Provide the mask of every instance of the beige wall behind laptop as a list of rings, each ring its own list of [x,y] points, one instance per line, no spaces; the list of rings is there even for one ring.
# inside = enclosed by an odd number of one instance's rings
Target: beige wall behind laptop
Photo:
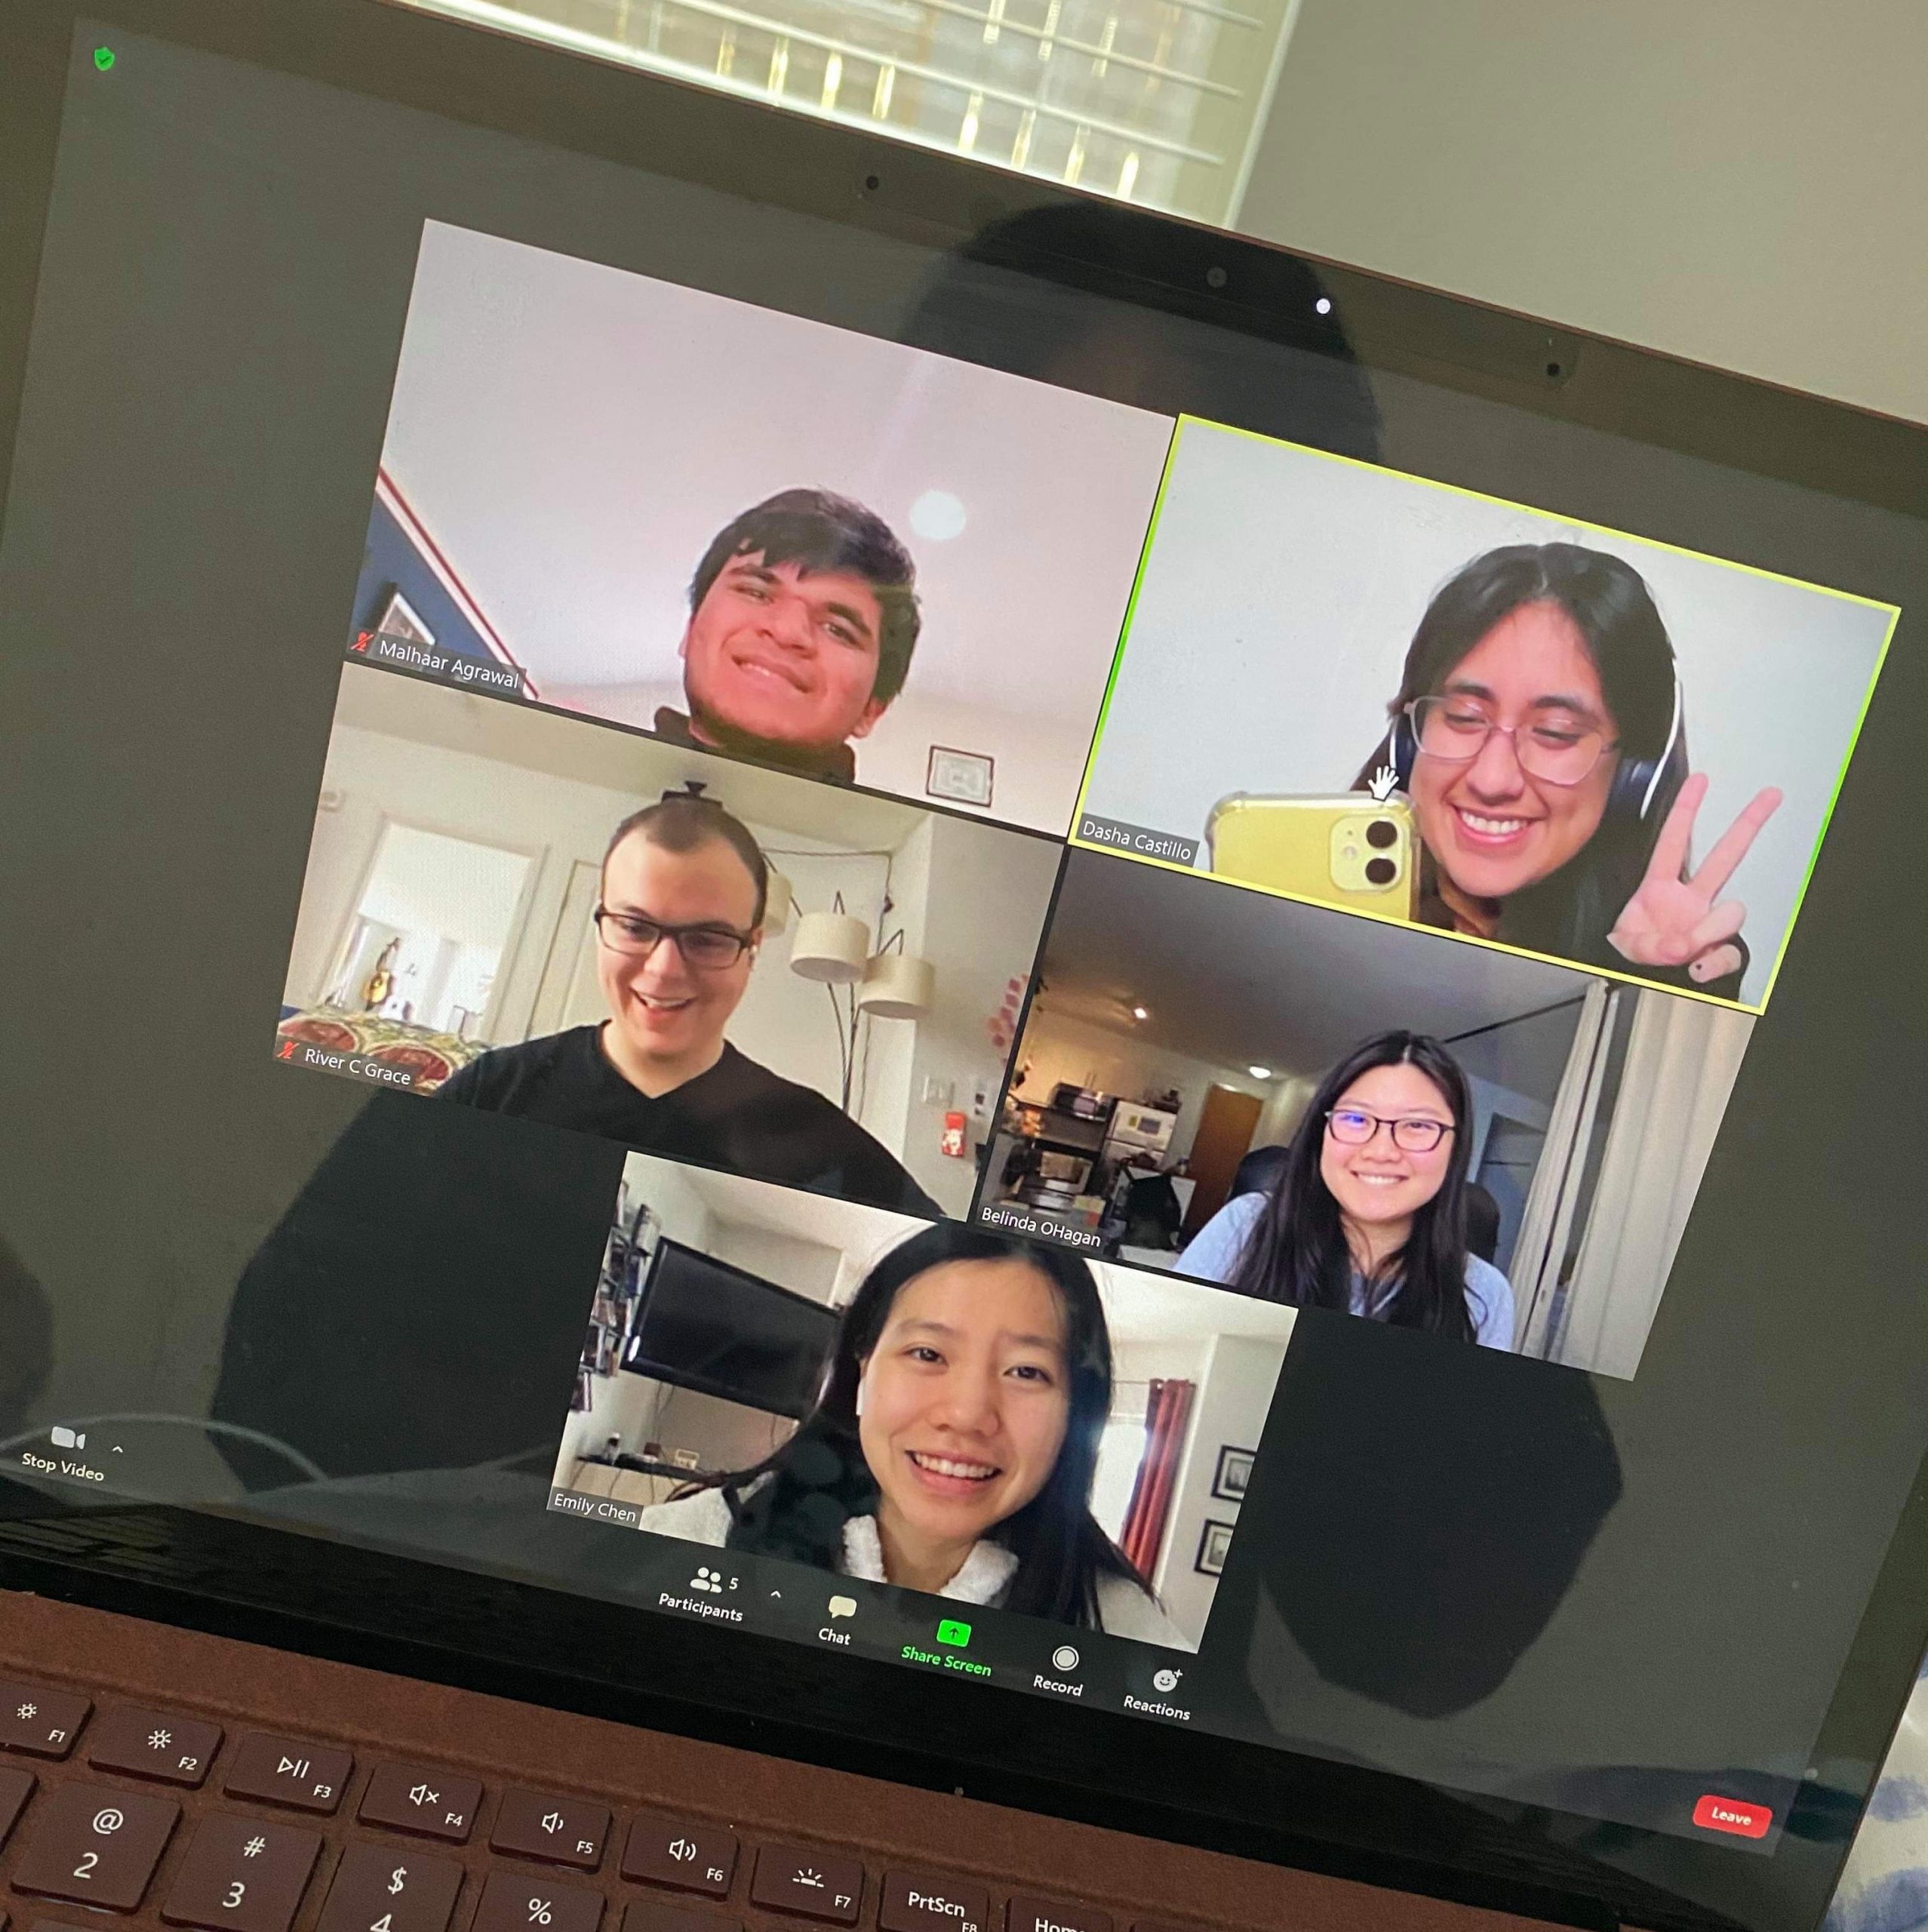
[[[1928,414],[1928,124],[1920,92],[1928,66],[1928,5],[1916,0],[1302,0],[1235,227],[1305,250],[1920,421]]]

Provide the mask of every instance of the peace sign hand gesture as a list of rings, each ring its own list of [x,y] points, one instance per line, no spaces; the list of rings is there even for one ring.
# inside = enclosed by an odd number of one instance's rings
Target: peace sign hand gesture
[[[1770,786],[1757,794],[1689,878],[1687,866],[1694,821],[1709,786],[1705,773],[1689,777],[1668,814],[1640,887],[1622,912],[1608,938],[1617,952],[1634,964],[1687,969],[1690,979],[1703,983],[1732,974],[1744,964],[1741,948],[1733,943],[1745,922],[1745,907],[1739,900],[1716,900],[1764,824],[1782,801],[1780,791]]]

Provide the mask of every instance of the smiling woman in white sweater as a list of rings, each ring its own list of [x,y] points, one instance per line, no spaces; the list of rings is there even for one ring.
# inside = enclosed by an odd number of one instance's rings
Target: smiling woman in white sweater
[[[700,1543],[776,1555],[833,1571],[1185,1650],[1196,1647],[1166,1617],[1150,1588],[1093,1518],[1089,1504],[1099,1439],[1111,1407],[1112,1361],[1102,1307],[1090,1269],[1075,1257],[954,1223],[930,1226],[890,1252],[872,1269],[844,1312],[816,1404],[789,1441],[765,1461],[641,1512],[641,1528]]]

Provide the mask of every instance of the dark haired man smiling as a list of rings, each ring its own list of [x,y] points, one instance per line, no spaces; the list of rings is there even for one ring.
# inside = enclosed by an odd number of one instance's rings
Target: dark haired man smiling
[[[647,1152],[698,1162],[910,1213],[936,1215],[936,1207],[881,1144],[815,1089],[783,1078],[730,1045],[724,1030],[744,995],[761,937],[769,873],[752,833],[717,803],[695,795],[672,795],[624,820],[606,848],[595,923],[598,978],[610,1018],[485,1053],[444,1084],[437,1098],[590,1132]]]
[[[848,782],[856,775],[853,741],[866,736],[904,685],[921,625],[912,557],[887,524],[863,506],[826,491],[787,489],[741,514],[713,538],[690,585],[690,617],[680,648],[688,715],[663,707],[655,716],[656,734],[673,742],[730,751],[808,775]]]

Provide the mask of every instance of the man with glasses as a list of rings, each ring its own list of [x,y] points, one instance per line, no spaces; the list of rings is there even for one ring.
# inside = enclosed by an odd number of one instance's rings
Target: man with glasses
[[[769,873],[752,834],[718,804],[694,795],[673,794],[625,819],[605,849],[595,920],[598,980],[610,1015],[607,1020],[486,1053],[444,1084],[437,1097],[593,1133],[637,1149],[910,1213],[935,1216],[939,1211],[884,1147],[816,1090],[783,1078],[731,1046],[724,1029],[744,995],[761,937]]]

